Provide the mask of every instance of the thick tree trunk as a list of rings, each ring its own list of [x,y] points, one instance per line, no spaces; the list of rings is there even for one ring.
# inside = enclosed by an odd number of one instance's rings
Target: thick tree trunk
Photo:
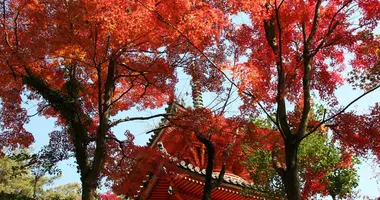
[[[79,102],[77,102],[77,98],[75,81],[67,83],[71,88],[68,95],[62,94],[52,89],[41,79],[33,75],[31,71],[27,68],[25,68],[28,75],[23,77],[24,84],[25,84],[35,89],[60,115],[62,118],[66,120],[69,127],[69,132],[73,138],[74,150],[82,181],[82,200],[95,200],[95,193],[97,186],[97,179],[99,175],[97,172],[90,176],[93,178],[88,177],[93,170],[91,170],[91,165],[88,161],[89,156],[87,151],[88,146],[87,125],[83,123],[83,119],[90,119],[83,111]]]
[[[99,75],[99,86],[98,95],[99,105],[98,109],[100,121],[98,131],[95,139],[96,143],[96,147],[93,161],[89,162],[88,145],[90,139],[88,136],[87,124],[86,120],[91,121],[90,117],[85,113],[80,102],[79,91],[79,86],[75,74],[75,69],[74,67],[70,73],[70,77],[67,82],[66,80],[67,94],[59,92],[51,88],[39,77],[34,75],[30,69],[25,67],[26,74],[23,78],[23,83],[35,89],[60,115],[66,122],[69,128],[69,132],[73,138],[74,150],[82,181],[82,200],[95,200],[95,192],[97,187],[99,176],[103,168],[106,152],[105,140],[106,134],[109,129],[108,121],[110,114],[113,93],[115,89],[114,78],[116,70],[115,66],[115,62],[112,58],[109,63],[107,76],[103,92],[101,72]]]
[[[96,200],[96,188],[97,188],[96,184],[88,183],[88,181],[82,181],[82,200]]]
[[[298,172],[297,159],[297,153],[299,145],[298,143],[290,142],[287,143],[285,148],[286,158],[286,168],[283,179],[286,188],[287,198],[289,200],[301,200],[300,183]]]
[[[211,193],[213,188],[212,183],[212,175],[214,164],[214,150],[212,150],[212,155],[209,154],[208,157],[208,161],[206,170],[206,174],[205,183],[204,187],[202,200],[211,200]],[[208,148],[208,152],[210,153],[210,149],[212,148]]]
[[[206,146],[208,153],[208,159],[206,171],[205,183],[204,187],[202,200],[211,200],[211,193],[213,188],[212,181],[212,174],[214,165],[214,161],[215,149],[211,141],[200,135],[198,135],[198,139]]]
[[[199,141],[203,143],[206,147],[208,152],[208,160],[206,170],[205,184],[203,192],[202,200],[211,200],[212,198],[211,193],[212,195],[212,190],[216,187],[217,187],[222,183],[225,172],[226,166],[226,164],[224,163],[221,170],[217,181],[215,182],[212,181],[212,176],[214,165],[215,152],[215,148],[213,144],[210,140],[199,134],[198,133],[197,137]]]
[[[211,200],[212,199],[211,196],[211,192],[212,190],[211,189],[207,189],[206,191],[205,189],[203,195],[202,200]]]

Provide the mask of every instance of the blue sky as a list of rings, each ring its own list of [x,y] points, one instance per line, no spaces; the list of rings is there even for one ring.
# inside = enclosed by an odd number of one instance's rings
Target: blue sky
[[[360,166],[358,166],[358,170],[360,178],[359,189],[361,194],[366,195],[370,197],[380,197],[380,188],[378,182],[380,179],[378,178],[374,178],[380,171],[379,167],[370,160],[363,160],[362,158],[362,162]],[[348,111],[354,111],[358,113],[364,113],[369,107],[374,105],[380,98],[380,90],[377,90],[372,93],[364,97],[351,107]],[[336,94],[341,105],[345,105],[361,94],[363,93],[363,91],[353,90],[350,85],[347,84],[337,90]]]

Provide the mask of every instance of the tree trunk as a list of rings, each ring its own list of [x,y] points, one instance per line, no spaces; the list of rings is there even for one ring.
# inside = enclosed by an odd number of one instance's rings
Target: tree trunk
[[[87,181],[82,181],[82,200],[96,200],[96,188],[97,188],[96,184],[92,184],[90,183],[89,185],[88,181],[86,182]],[[94,182],[96,182],[95,180]]]
[[[301,200],[300,183],[298,171],[297,160],[297,153],[299,145],[300,144],[292,142],[287,143],[285,148],[286,158],[286,168],[284,176],[284,184],[286,188],[287,198],[289,200]]]
[[[39,178],[38,175],[35,175],[33,185],[33,199],[36,199],[36,197],[37,183]]]
[[[213,153],[208,155],[208,161],[206,171],[205,183],[204,187],[202,200],[211,200],[211,193],[213,188],[212,183],[212,175],[214,164],[214,152],[211,152]],[[209,154],[210,153],[209,149],[208,150]]]
[[[212,199],[211,196],[211,191],[213,190],[209,189],[205,190],[204,188],[204,192],[203,195],[202,200],[211,200]]]
[[[211,193],[212,195],[212,190],[217,187],[222,183],[226,168],[226,163],[223,163],[222,168],[219,174],[219,176],[216,182],[212,182],[212,176],[214,165],[215,152],[215,148],[213,144],[210,140],[203,136],[199,134],[197,134],[197,139],[204,144],[208,152],[208,158],[206,170],[205,185],[203,191],[203,195],[202,200],[211,200],[212,198]]]
[[[212,175],[214,164],[214,160],[215,150],[214,146],[211,141],[210,141],[206,138],[205,137],[198,134],[197,138],[200,141],[206,146],[208,153],[208,159],[206,171],[205,183],[204,187],[202,200],[211,200],[211,194],[213,187],[212,179]]]
[[[90,117],[83,109],[80,102],[79,93],[79,88],[74,70],[70,75],[70,79],[65,82],[68,88],[68,94],[63,94],[51,88],[39,77],[34,75],[30,69],[26,67],[24,68],[27,75],[23,76],[23,83],[36,90],[60,115],[66,122],[69,127],[69,132],[73,138],[74,149],[75,155],[80,172],[82,183],[82,200],[95,200],[96,195],[95,194],[98,184],[99,176],[104,166],[105,154],[106,150],[105,143],[105,137],[109,128],[108,124],[109,114],[111,106],[112,98],[115,87],[114,83],[115,69],[115,62],[111,59],[109,63],[107,77],[105,85],[104,92],[100,83],[99,87],[99,111],[100,122],[98,132],[96,136],[96,146],[94,158],[92,162],[89,161],[88,148],[89,140],[87,127],[88,125],[86,121],[91,121]],[[99,83],[102,82],[99,74]],[[104,102],[102,96],[103,92],[104,94]]]
[[[82,200],[95,200],[95,191],[97,187],[97,179],[90,179],[87,177],[91,168],[87,158],[89,158],[87,150],[88,146],[87,126],[82,120],[91,118],[85,113],[78,102],[76,91],[78,93],[76,83],[71,80],[65,83],[70,86],[69,95],[64,95],[57,91],[52,89],[39,77],[34,75],[29,68],[24,68],[27,74],[23,78],[23,83],[28,86],[34,89],[53,107],[55,111],[59,113],[62,118],[66,120],[69,126],[69,132],[73,138],[74,150],[82,181]],[[97,178],[99,176],[92,176]]]

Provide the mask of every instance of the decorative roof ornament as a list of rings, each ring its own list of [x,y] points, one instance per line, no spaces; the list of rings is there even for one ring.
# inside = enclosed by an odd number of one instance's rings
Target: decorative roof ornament
[[[173,194],[173,190],[172,186],[169,186],[168,188],[168,192],[171,196]]]
[[[192,84],[191,82],[192,90],[192,94],[193,104],[194,108],[202,108],[204,107],[203,102],[201,88],[200,82],[198,78],[193,74],[195,73],[191,73],[192,79]],[[189,66],[191,71],[195,71],[195,61],[192,61]]]
[[[157,146],[158,150],[165,154],[165,155],[169,155],[165,147],[164,146],[163,142],[161,141],[160,140],[157,144]]]

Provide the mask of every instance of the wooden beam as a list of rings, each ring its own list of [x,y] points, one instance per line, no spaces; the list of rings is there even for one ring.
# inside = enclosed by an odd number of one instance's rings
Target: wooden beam
[[[174,195],[177,199],[178,200],[184,200],[181,195],[177,192],[175,192]]]
[[[201,163],[200,167],[204,168],[205,162],[204,164],[205,156],[205,147],[202,143],[201,148]]]
[[[170,184],[169,184],[172,188],[172,193],[176,198],[178,200],[184,200],[180,194],[180,193],[173,181],[173,180],[170,179]]]
[[[199,158],[199,154],[197,150],[196,152],[196,149],[194,149],[198,147],[191,147],[190,150],[192,152],[193,156],[196,166],[201,166],[201,162]]]

